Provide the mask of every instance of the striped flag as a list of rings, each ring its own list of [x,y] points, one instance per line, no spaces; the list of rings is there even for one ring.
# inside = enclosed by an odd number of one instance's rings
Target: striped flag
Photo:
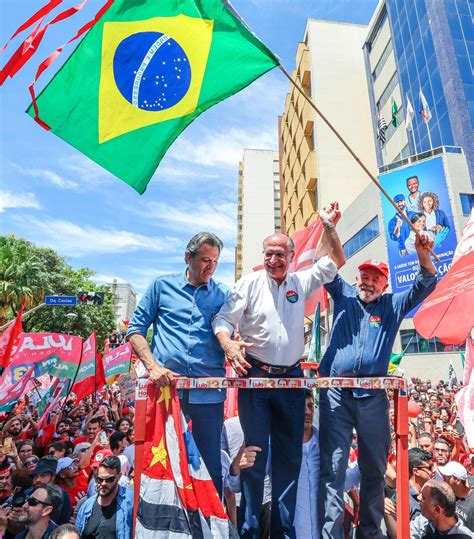
[[[381,112],[378,113],[377,134],[377,139],[380,141],[381,145],[384,145],[386,141],[385,131],[386,131],[388,127],[385,120],[381,114]]]
[[[411,131],[413,128],[413,119],[415,115],[415,112],[411,103],[408,97],[408,95],[406,95],[406,112],[405,125],[406,129]]]
[[[428,123],[432,116],[430,110],[429,106],[425,97],[423,93],[420,88],[419,96],[420,100],[419,107],[419,112],[426,124],[427,123]]]
[[[167,386],[160,389],[151,383],[147,384],[147,403],[143,468],[140,485],[140,491],[135,536],[144,539],[171,539],[199,537],[204,538],[230,539],[239,538],[228,518],[212,481],[199,453],[191,433],[188,429],[182,413],[176,388]]]

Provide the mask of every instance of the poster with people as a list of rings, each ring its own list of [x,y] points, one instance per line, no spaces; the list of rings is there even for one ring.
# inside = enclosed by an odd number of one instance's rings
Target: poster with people
[[[442,158],[439,157],[381,175],[379,181],[400,209],[407,217],[418,231],[428,233],[434,241],[434,250],[440,259],[439,263],[435,263],[440,279],[450,268],[457,241],[454,226],[451,205],[448,194]],[[400,292],[410,286],[416,275],[418,264],[415,246],[415,234],[408,225],[398,214],[386,198],[382,195],[382,205],[384,220],[384,229],[387,240],[391,282],[393,292]]]

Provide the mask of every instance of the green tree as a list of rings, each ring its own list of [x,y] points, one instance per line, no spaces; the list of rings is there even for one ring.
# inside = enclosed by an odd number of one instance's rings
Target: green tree
[[[28,299],[28,309],[43,302],[45,295],[64,295],[75,296],[81,291],[104,291],[104,304],[100,306],[80,305],[73,307],[44,307],[26,317],[23,322],[24,332],[54,332],[63,333],[69,331],[86,339],[95,329],[99,348],[115,325],[114,316],[114,296],[107,287],[97,285],[93,280],[94,271],[87,268],[74,269],[54,250],[46,248],[39,248],[24,239],[9,235],[0,239],[0,316],[10,319],[15,316],[25,295]],[[66,317],[70,313],[74,313],[76,317]]]

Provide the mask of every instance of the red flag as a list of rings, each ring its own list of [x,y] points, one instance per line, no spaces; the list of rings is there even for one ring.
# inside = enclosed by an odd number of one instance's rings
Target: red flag
[[[199,453],[181,412],[176,388],[167,386],[160,389],[150,382],[147,387],[147,404],[143,468],[141,476],[138,516],[135,533],[137,537],[150,538],[155,537],[158,530],[170,529],[168,525],[172,523],[180,528],[174,528],[175,533],[182,537],[211,537],[222,538],[234,537],[236,533],[229,521],[216,490]]]
[[[54,389],[52,397],[38,422],[38,427],[39,431],[37,439],[38,444],[43,447],[47,445],[52,439],[55,432],[57,423],[59,419],[59,414],[57,414],[53,420],[52,413],[54,411],[58,412],[61,407],[61,402],[67,395],[70,381],[66,379],[60,380],[56,378],[53,383]]]
[[[9,325],[0,338],[0,367],[5,368],[9,366],[13,348],[18,342],[18,340],[22,332],[22,318],[24,307],[26,302],[26,298],[24,298],[16,319],[13,323]]]
[[[92,394],[103,387],[105,383],[104,371],[101,358],[96,351],[96,334],[94,331],[83,344],[82,357],[81,365],[78,371],[75,382],[71,390],[77,397],[77,401],[81,400],[86,397]]]
[[[5,373],[0,382],[0,411],[10,410],[22,396],[31,377],[34,371],[34,365],[29,367],[29,369],[22,373],[22,375],[18,377],[13,377],[9,369],[5,371]]]

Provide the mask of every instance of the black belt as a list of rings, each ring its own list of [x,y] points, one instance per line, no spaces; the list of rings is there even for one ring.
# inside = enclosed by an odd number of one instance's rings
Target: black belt
[[[259,368],[269,373],[269,374],[282,375],[295,368],[300,364],[300,359],[294,364],[290,366],[285,367],[281,367],[270,365],[260,361],[253,357],[247,354],[246,359],[250,364]]]

